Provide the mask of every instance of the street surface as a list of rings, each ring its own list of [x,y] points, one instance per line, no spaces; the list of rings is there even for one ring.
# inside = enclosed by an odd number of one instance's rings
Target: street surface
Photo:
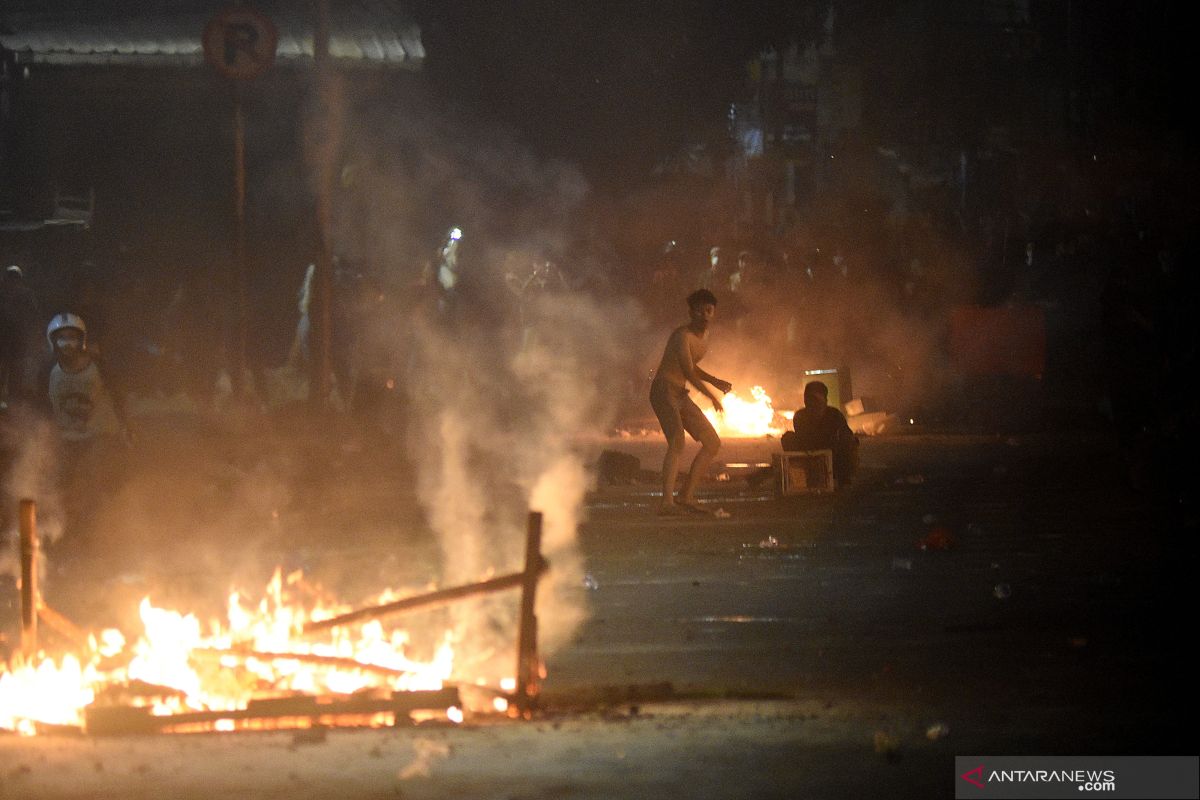
[[[568,646],[549,656],[543,714],[527,724],[480,717],[459,727],[427,726],[381,731],[333,731],[314,743],[283,733],[102,740],[0,736],[0,797],[233,797],[760,798],[952,797],[955,754],[1194,754],[1197,740],[1190,716],[1195,689],[1185,651],[1196,545],[1161,504],[1126,487],[1121,456],[1104,433],[1003,435],[915,433],[866,439],[854,487],[832,496],[775,497],[768,484],[752,490],[739,467],[704,485],[701,500],[729,518],[659,519],[654,481],[598,488],[590,497],[580,536],[589,618]],[[149,585],[184,595],[256,573],[272,561],[301,564],[335,588],[416,583],[437,557],[433,544],[410,532],[420,520],[385,452],[312,444],[263,457],[255,442],[196,437],[164,426],[150,441],[173,442],[177,473],[167,463],[127,501],[144,505],[169,487],[195,483],[187,497],[130,536],[60,547],[47,579],[47,601],[84,625],[100,625],[127,612]],[[595,444],[639,456],[644,473],[656,470],[662,444],[634,436]],[[718,462],[767,462],[777,440],[729,441]],[[200,544],[179,532],[198,506],[208,509],[210,539]],[[235,522],[268,519],[274,532],[251,543],[234,541]],[[202,462],[223,494],[207,495],[194,476]]]

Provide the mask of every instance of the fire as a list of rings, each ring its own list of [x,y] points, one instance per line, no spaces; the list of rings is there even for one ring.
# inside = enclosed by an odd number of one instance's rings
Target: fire
[[[409,657],[410,639],[404,630],[387,628],[379,621],[336,627],[318,637],[302,633],[306,622],[340,615],[351,608],[328,601],[297,572],[285,577],[277,569],[260,602],[249,603],[236,591],[229,595],[226,621],[202,625],[197,616],[155,607],[147,597],[139,606],[142,634],[130,645],[119,631],[109,629],[91,637],[84,656],[67,655],[58,661],[42,657],[28,661],[18,656],[11,664],[0,663],[0,728],[31,735],[38,724],[82,726],[85,708],[104,694],[134,685],[150,685],[157,688],[142,700],[135,696],[131,703],[151,706],[153,714],[165,715],[191,711],[223,711],[243,708],[252,698],[284,697],[300,693],[322,695],[349,695],[367,690],[404,691],[442,688],[454,666],[453,639],[448,630],[429,662]],[[450,719],[462,719],[460,709],[447,710]],[[385,602],[395,596],[391,591],[380,599]]]
[[[751,399],[747,400],[732,392],[721,398],[725,413],[721,414],[712,409],[705,410],[705,414],[719,434],[726,437],[748,437],[777,436],[781,434],[783,429],[778,425],[777,414],[772,405],[772,400],[763,387],[755,385],[750,389]]]

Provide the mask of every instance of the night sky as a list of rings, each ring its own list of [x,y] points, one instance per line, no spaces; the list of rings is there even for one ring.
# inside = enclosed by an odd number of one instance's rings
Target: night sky
[[[420,0],[409,5],[420,26],[428,56],[425,75],[448,107],[471,110],[516,130],[543,156],[578,162],[593,179],[613,179],[649,168],[654,160],[693,140],[718,135],[723,128],[726,107],[742,86],[746,60],[782,32],[805,33],[820,25],[815,5],[768,2],[748,10],[741,4],[694,0],[655,3],[629,2],[577,4],[538,0],[449,4]]]
[[[421,27],[427,53],[426,78],[447,108],[466,109],[516,130],[540,155],[577,162],[599,188],[620,186],[684,144],[719,138],[729,103],[746,97],[746,62],[769,45],[783,51],[791,42],[819,41],[830,3],[769,0],[751,5],[717,0],[668,0],[664,2],[561,3],[550,0],[485,0],[455,3],[414,0],[405,5]],[[1063,81],[1091,104],[1081,146],[1176,141],[1190,130],[1187,102],[1183,102],[1188,48],[1183,4],[1167,0],[1144,3],[1074,4],[1067,0],[1033,0],[1027,5],[1039,55],[1018,82]],[[861,65],[877,87],[886,84],[898,104],[931,108],[968,125],[1019,112],[1009,75],[988,73],[1003,68],[950,48],[969,39],[963,11],[977,6],[945,1],[851,0],[835,3],[837,49]],[[889,119],[876,119],[868,137],[887,140]]]

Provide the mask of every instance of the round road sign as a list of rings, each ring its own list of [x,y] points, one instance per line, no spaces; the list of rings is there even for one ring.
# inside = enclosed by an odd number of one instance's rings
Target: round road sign
[[[203,49],[206,60],[223,75],[232,79],[245,80],[255,77],[274,63],[278,35],[275,26],[264,14],[246,6],[227,8],[217,13],[206,27],[203,36]]]

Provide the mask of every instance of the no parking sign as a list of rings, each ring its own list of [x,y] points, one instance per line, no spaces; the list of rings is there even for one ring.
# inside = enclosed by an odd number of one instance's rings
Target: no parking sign
[[[278,34],[274,24],[261,12],[246,6],[226,8],[217,14],[206,26],[202,39],[205,58],[222,75],[237,80],[247,80],[255,77],[274,63]]]

